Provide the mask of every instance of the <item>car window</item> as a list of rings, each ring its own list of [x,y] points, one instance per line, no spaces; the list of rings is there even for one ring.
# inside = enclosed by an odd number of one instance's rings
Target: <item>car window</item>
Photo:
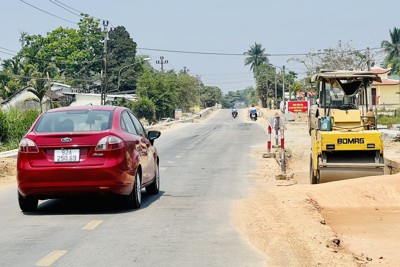
[[[133,122],[128,112],[127,113],[126,111],[122,113],[121,120],[121,125],[122,129],[132,134],[138,135],[138,132],[137,132]]]
[[[77,132],[98,131],[105,130],[111,128],[113,113],[112,111],[96,110],[76,110],[72,111],[64,111],[56,112],[44,113],[36,125],[34,130],[38,132],[46,133],[57,132]]]
[[[131,113],[129,113],[130,116],[139,135],[146,137],[146,132],[139,120]]]

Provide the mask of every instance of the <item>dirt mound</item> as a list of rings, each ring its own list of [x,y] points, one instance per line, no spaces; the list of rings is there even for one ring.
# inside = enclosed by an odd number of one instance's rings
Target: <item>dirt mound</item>
[[[310,150],[310,139],[307,129],[307,122],[303,115],[299,121],[285,125],[285,147],[290,153],[287,164],[287,173],[292,173],[294,182],[284,183],[275,180],[275,175],[281,171],[276,159],[262,158],[265,148],[261,146],[254,151],[254,157],[259,167],[254,172],[254,176],[257,181],[257,186],[251,190],[249,198],[236,202],[233,211],[233,222],[242,231],[252,244],[266,254],[269,259],[268,266],[400,266],[398,243],[400,236],[400,182],[400,174],[361,178],[314,185],[309,184],[308,165]],[[400,158],[398,153],[399,143],[387,143],[385,147],[385,155]],[[264,111],[265,116],[273,114],[277,111]],[[265,128],[265,122],[260,119],[261,125]]]
[[[0,171],[1,169],[0,176],[0,187],[14,182],[16,181],[16,158],[0,158]]]

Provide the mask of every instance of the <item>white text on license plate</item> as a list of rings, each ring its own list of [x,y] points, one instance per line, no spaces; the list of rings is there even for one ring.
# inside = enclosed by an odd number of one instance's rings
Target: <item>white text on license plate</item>
[[[80,150],[78,149],[63,149],[59,150],[55,150],[54,153],[54,162],[79,162],[80,158]]]

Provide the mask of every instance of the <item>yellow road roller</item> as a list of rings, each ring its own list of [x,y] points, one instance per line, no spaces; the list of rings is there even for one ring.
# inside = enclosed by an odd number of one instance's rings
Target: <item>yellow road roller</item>
[[[315,105],[310,106],[309,117],[309,130],[311,137],[310,172],[310,183],[315,184],[367,176],[384,175],[384,145],[381,133],[376,128],[376,117],[373,113],[372,106],[371,85],[373,81],[381,81],[380,77],[370,71],[321,71],[310,79],[318,86],[318,98]]]

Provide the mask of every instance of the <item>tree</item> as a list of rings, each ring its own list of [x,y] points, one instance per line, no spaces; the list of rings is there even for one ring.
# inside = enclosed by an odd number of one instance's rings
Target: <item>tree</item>
[[[31,100],[39,103],[40,111],[41,114],[43,110],[43,104],[45,104],[44,98],[51,87],[50,79],[48,75],[47,73],[47,78],[41,77],[37,77],[39,78],[32,79],[31,84],[33,88],[29,88],[26,90],[32,93],[37,97],[26,100],[27,101]]]
[[[221,100],[221,102],[224,108],[243,108],[248,106],[252,104],[256,104],[255,88],[251,87],[247,87],[247,88],[242,90],[238,90],[234,92],[230,91],[226,94],[224,94]]]
[[[177,88],[176,75],[173,71],[164,72],[160,72],[152,70],[145,70],[142,76],[138,80],[136,92],[140,98],[147,98],[151,100],[154,104],[156,108],[156,118],[159,119],[167,117],[173,117],[174,112],[178,105],[178,95],[176,89]]]
[[[390,41],[385,40],[381,42],[381,46],[384,50],[386,54],[384,61],[385,68],[386,67],[390,65],[394,74],[396,73],[399,74],[400,62],[399,63],[400,53],[400,28],[393,27],[393,31],[389,30],[390,37]]]
[[[243,53],[249,57],[245,57],[245,66],[250,65],[250,70],[254,71],[256,67],[262,64],[268,64],[269,62],[267,55],[265,53],[265,49],[261,47],[263,46],[260,44],[255,43],[255,44],[250,46],[250,48],[247,52]]]
[[[295,79],[296,79],[298,74],[297,73],[293,71],[289,71],[285,78],[288,80],[289,95],[289,99],[291,99],[292,95],[296,96],[296,94],[295,90],[299,90],[298,85],[297,83],[296,87],[297,85],[296,89],[294,85],[295,83]]]
[[[215,86],[202,86],[200,90],[200,98],[202,105],[203,108],[215,106],[216,104],[221,103],[222,96],[222,92],[221,89]]]
[[[119,26],[109,32],[108,49],[107,71],[108,75],[108,86],[110,90],[127,91],[134,91],[136,88],[136,80],[140,75],[142,70],[140,61],[136,61],[136,49],[137,45],[123,26]],[[118,79],[120,85],[118,89]]]
[[[88,89],[92,86],[94,87],[94,80],[89,80],[97,75],[96,74],[100,73],[101,67],[103,48],[102,42],[103,38],[99,25],[99,21],[85,15],[78,24],[78,29],[67,28],[59,27],[46,35],[48,36],[21,34],[22,49],[17,55],[21,60],[22,64],[29,64],[34,67],[32,72],[44,73],[48,72],[51,77],[58,78],[67,78],[66,83],[73,85],[79,85]]]
[[[273,97],[274,96],[275,74],[275,68],[269,64],[261,64],[254,69],[254,74],[256,81],[257,87],[257,95],[258,97],[261,101],[261,106],[263,107],[267,107],[268,101],[268,99]],[[253,104],[258,104],[256,103],[250,103]]]
[[[328,70],[362,70],[367,68],[368,55],[359,51],[354,49],[350,43],[343,43],[339,40],[337,45],[335,48],[331,48],[315,51],[317,52],[309,52],[305,57],[299,58],[293,58],[289,59],[303,64],[307,69],[307,74],[311,76],[311,75],[319,72],[323,69]],[[371,59],[373,59],[374,55],[371,55]]]
[[[294,81],[291,85],[292,96],[293,94],[295,98],[296,97],[298,93],[299,92],[300,92],[305,90],[304,86],[299,82],[298,81]]]
[[[180,72],[177,76],[177,88],[176,88],[179,106],[182,110],[184,112],[189,112],[191,108],[198,104],[199,97],[200,87],[198,80],[196,77],[191,76],[184,72]]]
[[[138,118],[144,118],[150,123],[154,122],[157,120],[155,119],[156,113],[156,108],[153,102],[149,99],[145,97],[134,102],[131,106],[131,110],[135,113]]]

